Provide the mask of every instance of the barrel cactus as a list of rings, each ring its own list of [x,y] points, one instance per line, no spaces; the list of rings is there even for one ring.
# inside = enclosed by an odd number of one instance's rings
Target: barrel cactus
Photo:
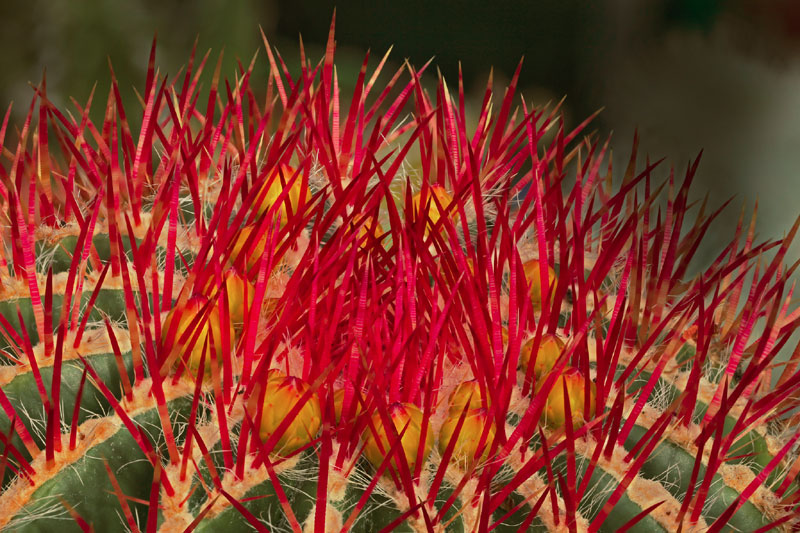
[[[722,254],[698,270],[696,251],[717,212],[689,201],[688,189],[697,165],[690,165],[682,182],[656,183],[657,167],[634,152],[624,173],[611,168],[608,144],[585,132],[589,120],[568,131],[555,108],[534,106],[516,94],[516,74],[503,96],[493,95],[491,79],[477,112],[467,113],[461,79],[456,90],[407,64],[388,76],[365,59],[351,96],[340,93],[332,28],[324,58],[292,72],[265,39],[269,77],[266,88],[250,84],[255,61],[228,81],[194,54],[182,76],[171,80],[157,75],[152,54],[140,102],[141,127],[133,128],[113,77],[102,124],[91,120],[92,98],[68,112],[49,101],[44,82],[37,86],[27,120],[12,141],[7,113],[2,126],[2,269],[0,273],[0,529],[11,531],[580,531],[787,531],[798,525],[798,349],[783,359],[799,321],[784,259],[796,228],[781,241],[755,242],[753,224],[740,223]]]

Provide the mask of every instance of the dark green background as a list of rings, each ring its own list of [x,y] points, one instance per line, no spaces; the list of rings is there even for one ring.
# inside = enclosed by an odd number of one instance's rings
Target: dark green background
[[[641,2],[648,7],[632,18],[626,2],[589,2],[574,0],[511,2],[410,0],[393,2],[338,2],[337,41],[348,60],[357,62],[368,47],[380,54],[394,44],[394,60],[408,59],[418,65],[435,56],[435,64],[448,78],[455,79],[460,61],[468,84],[478,83],[493,65],[501,77],[510,75],[523,55],[522,87],[557,97],[568,95],[568,107],[583,116],[604,105],[602,79],[609,62],[617,62],[620,48],[645,37],[654,43],[670,28],[696,28],[708,32],[721,11],[720,0],[683,0],[675,2]],[[311,51],[319,51],[324,43],[335,3],[249,0],[140,1],[96,0],[65,2],[45,0],[5,0],[0,3],[0,81],[0,102],[16,101],[15,117],[21,118],[30,95],[29,82],[37,83],[46,67],[52,93],[65,102],[68,95],[84,101],[96,80],[102,95],[107,87],[107,58],[111,58],[124,91],[143,84],[147,54],[152,37],[158,32],[158,64],[164,72],[174,74],[187,58],[194,40],[198,37],[200,51],[226,49],[226,73],[232,75],[237,56],[246,62],[260,45],[259,24],[289,58],[296,56],[297,37],[302,34]]]

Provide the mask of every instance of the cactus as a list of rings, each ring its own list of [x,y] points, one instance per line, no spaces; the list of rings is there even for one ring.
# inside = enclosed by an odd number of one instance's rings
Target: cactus
[[[640,166],[636,145],[621,180],[611,168],[608,144],[585,132],[589,119],[569,132],[555,108],[535,107],[515,94],[519,69],[502,97],[491,94],[491,79],[476,114],[466,112],[461,78],[456,95],[442,77],[429,92],[424,71],[405,64],[389,77],[365,58],[351,99],[340,93],[332,26],[325,57],[292,74],[265,38],[269,77],[266,88],[250,84],[256,62],[240,66],[234,81],[221,82],[221,58],[209,78],[206,55],[173,81],[155,74],[155,41],[141,98],[141,129],[135,134],[113,78],[101,125],[89,117],[93,98],[69,113],[52,104],[42,81],[14,145],[7,138],[9,113],[0,127],[0,142],[9,144],[0,167],[3,253],[0,274],[0,529],[11,531],[580,531],[786,531],[798,526],[799,345],[785,358],[799,320],[784,260],[797,226],[782,240],[758,243],[742,219],[724,252],[694,275],[696,249],[718,212],[688,201],[695,161],[682,182],[655,186],[657,165]]]

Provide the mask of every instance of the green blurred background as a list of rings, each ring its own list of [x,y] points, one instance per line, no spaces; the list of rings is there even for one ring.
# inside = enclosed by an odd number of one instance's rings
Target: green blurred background
[[[461,62],[468,92],[477,100],[492,64],[497,85],[504,84],[524,54],[521,87],[524,95],[539,105],[566,95],[565,116],[571,125],[603,106],[604,110],[593,126],[603,136],[614,133],[615,158],[622,164],[626,159],[635,127],[642,134],[642,147],[653,159],[668,158],[659,176],[665,178],[672,163],[681,171],[704,148],[696,190],[698,197],[710,190],[715,205],[736,194],[735,206],[710,238],[711,252],[728,238],[742,203],[751,209],[757,197],[760,203],[759,233],[762,238],[782,236],[800,212],[796,189],[800,167],[800,8],[796,0],[622,0],[442,1],[408,0],[401,2],[337,3],[337,57],[340,81],[352,80],[367,47],[378,57],[392,44],[395,67],[406,58],[418,66],[433,56],[435,65],[454,83]],[[150,42],[158,33],[158,66],[162,73],[177,74],[198,37],[200,52],[225,50],[224,74],[234,77],[237,56],[246,64],[259,49],[256,83],[265,79],[266,63],[258,27],[277,45],[290,65],[296,64],[298,35],[302,34],[310,58],[320,58],[334,6],[321,1],[249,0],[128,0],[1,0],[0,11],[0,106],[14,100],[13,120],[20,125],[33,92],[28,83],[38,83],[46,68],[49,97],[64,107],[72,96],[83,104],[97,80],[96,109],[99,113],[108,91],[108,57],[113,63],[130,113],[138,106],[131,87],[143,87]]]

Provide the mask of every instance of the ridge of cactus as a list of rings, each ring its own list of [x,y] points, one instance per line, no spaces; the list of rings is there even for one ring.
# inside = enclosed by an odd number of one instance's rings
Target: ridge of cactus
[[[364,59],[352,95],[340,91],[333,21],[324,57],[316,64],[304,55],[295,71],[264,37],[268,66],[242,61],[231,79],[194,49],[182,75],[172,80],[156,71],[154,40],[140,102],[122,102],[114,72],[101,123],[90,118],[95,95],[75,110],[54,106],[43,79],[15,139],[6,111],[0,135],[0,387],[0,531],[277,531],[306,532],[791,531],[800,525],[800,345],[793,337],[800,323],[787,255],[800,221],[782,239],[759,242],[743,214],[726,248],[695,274],[696,252],[720,210],[689,200],[697,160],[681,174],[641,159],[635,137],[629,164],[622,172],[611,164],[610,141],[589,132],[592,116],[569,131],[557,106],[536,106],[517,94],[518,68],[503,95],[493,94],[491,77],[477,111],[467,111],[461,76],[454,87],[407,63],[388,73],[388,55]],[[251,74],[266,67],[267,87],[253,85]],[[130,127],[132,113],[142,116],[139,132]]]

